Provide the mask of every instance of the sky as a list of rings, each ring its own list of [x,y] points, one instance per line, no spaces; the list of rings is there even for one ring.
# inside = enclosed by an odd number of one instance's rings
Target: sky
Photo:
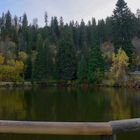
[[[112,15],[112,12],[115,7],[117,0],[0,0],[0,14],[2,14],[2,12],[7,12],[9,9],[12,15],[22,16],[24,12],[25,13],[27,14],[29,22],[31,23],[33,19],[34,18],[38,18],[38,22],[39,26],[43,26],[44,24],[44,14],[46,10],[50,21],[50,17],[53,16],[57,16],[58,18],[62,16],[64,18],[64,22],[68,22],[71,20],[76,20],[80,22],[82,18],[86,22],[92,18],[93,17],[94,17],[98,20],[103,18],[104,19],[108,16]],[[131,10],[132,12],[136,13],[136,11],[139,7],[140,9],[140,0],[125,0],[128,4],[128,6]]]

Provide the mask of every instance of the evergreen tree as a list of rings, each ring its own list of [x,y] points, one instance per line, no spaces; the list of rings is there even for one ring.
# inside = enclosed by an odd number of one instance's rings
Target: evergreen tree
[[[49,44],[48,40],[45,40],[44,45],[44,59],[45,57],[44,64],[45,68],[44,73],[44,77],[47,79],[52,79],[53,78],[54,66],[53,57],[54,57],[52,49],[49,45]]]
[[[27,16],[24,12],[23,16],[22,25],[23,30],[25,30],[27,28],[28,24],[28,21]]]
[[[26,63],[26,68],[24,76],[25,80],[32,80],[32,73],[33,69],[32,64],[32,57],[31,53],[28,57],[28,60],[27,58],[25,65]]]
[[[44,15],[45,21],[45,25],[47,28],[48,24],[48,15],[46,11],[45,13],[45,17]]]
[[[79,32],[79,24],[76,20],[74,27],[73,28],[73,38],[74,44],[77,50],[79,50],[80,47],[78,46],[80,46],[79,41],[79,35],[80,37]]]
[[[132,61],[133,49],[132,41],[134,33],[134,15],[130,10],[127,5],[127,3],[123,0],[118,0],[116,6],[116,7],[113,13],[114,13],[112,17],[112,25],[113,29],[112,27],[113,33],[113,41],[115,48],[116,53],[118,49],[121,48],[125,51],[129,58],[130,62]]]
[[[139,39],[140,37],[140,18],[139,16],[136,20],[136,25],[135,27],[136,35]]]
[[[93,46],[100,45],[98,33],[96,22],[95,18],[92,18],[92,21],[89,21],[87,28],[87,33],[88,47],[92,48],[91,47]]]
[[[105,27],[105,32],[107,41],[110,41],[111,43],[112,39],[112,27],[111,29],[112,23],[112,18],[111,17],[107,17],[106,20],[105,24],[106,22]]]
[[[99,41],[100,47],[106,40],[105,27],[105,23],[103,19],[101,20],[100,21],[99,19],[97,28]]]
[[[4,30],[3,34],[4,32],[4,38],[5,40],[7,36],[8,37],[10,38],[12,33],[11,34],[12,22],[12,17],[10,11],[8,11],[5,16],[5,21]]]
[[[63,80],[72,80],[76,79],[76,55],[73,42],[73,38],[72,35],[71,30],[70,30],[65,27],[65,28],[61,34],[61,37],[59,42],[59,46],[56,58],[56,62],[57,66],[56,68],[57,72],[57,78]]]
[[[20,37],[19,40],[20,38],[19,43],[19,50],[26,51],[27,53],[28,43],[27,41],[28,37],[28,21],[27,16],[24,12],[22,22],[22,27],[21,27],[19,32],[20,36]]]
[[[60,34],[58,22],[57,17],[52,17],[51,22],[51,30],[53,38],[53,42],[57,42],[59,38]]]
[[[26,65],[25,75],[23,76],[25,76],[25,80],[32,80],[32,73],[33,69],[32,58],[32,36],[30,31],[29,30],[28,35],[27,39],[28,37],[27,43],[27,47],[26,51],[28,55],[28,57],[25,63]]]
[[[84,20],[82,20],[79,28],[79,33],[80,31],[79,38],[79,42],[80,48],[84,50],[87,46],[87,39],[86,28]]]
[[[80,61],[78,65],[78,71],[77,75],[78,79],[80,82],[85,82],[83,81],[87,80],[87,71],[88,67],[86,58],[83,56],[82,56]]]
[[[44,75],[44,72],[43,72],[45,68],[44,67],[43,63],[44,59],[43,52],[44,54],[43,43],[42,37],[39,33],[37,40],[37,53],[33,67],[33,80],[36,81],[41,81]]]
[[[6,14],[6,18],[5,27],[6,29],[10,29],[12,25],[12,19],[10,11],[9,10]]]
[[[18,17],[16,15],[14,18],[14,25],[17,29],[18,23]]]
[[[60,26],[60,30],[62,30],[64,26],[64,24],[63,17],[60,17],[60,21],[59,22]]]
[[[37,43],[38,49],[37,53],[38,52],[35,60],[33,74],[33,79],[37,81],[47,82],[46,81],[53,78],[53,55],[51,50],[49,46],[49,44],[47,40],[44,42],[43,43],[42,38],[39,34]]]
[[[12,36],[13,40],[17,45],[18,43],[18,25],[19,25],[18,21],[18,17],[16,15],[14,18],[14,22],[12,30]]]
[[[5,38],[4,34],[5,22],[4,24],[5,18],[5,14],[3,12],[2,15],[0,22],[0,28],[1,32],[0,37],[3,41],[4,40],[4,36]]]
[[[99,47],[92,47],[90,52],[88,66],[88,75],[87,77],[89,81],[90,82],[95,84],[101,82],[102,78],[103,78],[104,70],[104,63],[103,59],[102,54]]]
[[[92,45],[92,40],[93,42],[92,37],[93,34],[91,21],[88,21],[87,32],[87,43],[88,47],[91,47]]]

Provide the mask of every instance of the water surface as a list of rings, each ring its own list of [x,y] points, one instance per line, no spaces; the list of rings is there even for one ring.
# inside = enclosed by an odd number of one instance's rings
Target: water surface
[[[121,119],[140,118],[140,90],[121,89],[105,88],[92,89],[84,88],[80,89],[70,88],[39,88],[37,89],[13,89],[15,90],[1,89],[0,92],[0,120],[19,120],[24,121],[22,120],[31,121],[55,121],[84,122],[97,122],[114,120]],[[0,139],[3,140],[62,140],[98,140],[100,137],[88,136],[52,136],[42,135],[44,136],[38,135],[20,135],[0,134]],[[140,136],[139,132],[132,133],[122,134],[118,136],[118,140],[139,140]]]

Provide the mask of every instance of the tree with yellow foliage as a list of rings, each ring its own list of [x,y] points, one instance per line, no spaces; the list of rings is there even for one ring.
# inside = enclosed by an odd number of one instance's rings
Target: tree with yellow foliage
[[[7,60],[6,63],[4,63],[5,59],[6,58],[0,55],[0,82],[14,82],[21,81],[23,80],[22,76],[24,72],[24,67],[25,67],[23,62],[21,61],[19,61],[12,59]]]
[[[112,59],[112,66],[110,70],[111,75],[110,75],[113,80],[114,80],[114,84],[117,85],[124,85],[127,80],[127,71],[129,63],[128,64],[129,60],[129,59],[127,55],[123,49],[119,49],[117,54],[114,53]]]
[[[24,63],[21,61],[16,61],[15,64],[15,69],[17,73],[22,74],[24,71]]]
[[[24,51],[23,51],[19,52],[18,56],[19,54],[19,59],[24,62],[27,60],[28,56]]]

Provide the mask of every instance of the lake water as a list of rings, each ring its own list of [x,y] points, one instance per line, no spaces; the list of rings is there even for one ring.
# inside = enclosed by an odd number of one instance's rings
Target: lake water
[[[0,120],[8,120],[45,121],[56,121],[89,122],[97,122],[114,120],[121,119],[140,118],[140,90],[120,89],[106,88],[92,89],[84,88],[80,89],[70,88],[53,88],[43,89],[20,89],[10,90],[0,89]],[[20,135],[0,134],[0,140],[99,140],[101,137],[89,136],[58,136],[36,135]],[[123,134],[119,135],[117,140],[140,140],[140,132],[131,133]]]

